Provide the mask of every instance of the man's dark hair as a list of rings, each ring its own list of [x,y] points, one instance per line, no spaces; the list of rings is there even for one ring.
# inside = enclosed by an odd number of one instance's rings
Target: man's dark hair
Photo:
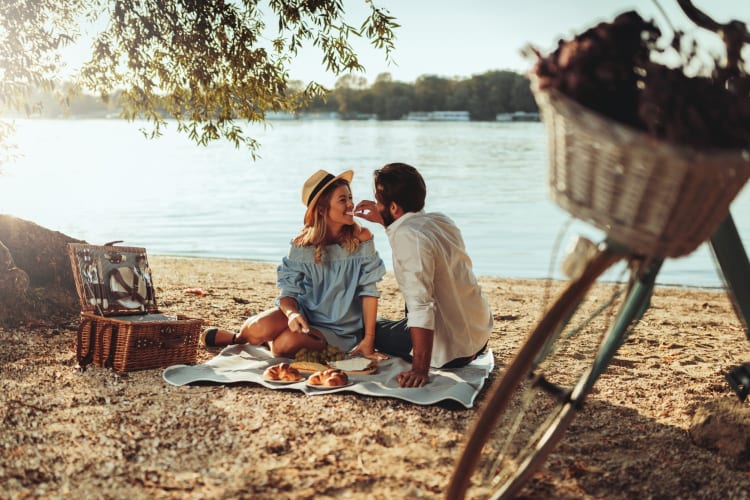
[[[402,163],[390,163],[379,169],[375,170],[373,175],[375,188],[375,195],[379,202],[387,206],[393,201],[406,212],[417,212],[423,209],[426,196],[426,188],[424,180],[420,173],[412,166]]]

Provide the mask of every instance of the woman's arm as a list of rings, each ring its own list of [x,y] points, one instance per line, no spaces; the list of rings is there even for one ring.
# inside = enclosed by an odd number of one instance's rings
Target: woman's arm
[[[364,341],[369,341],[370,345],[374,346],[378,302],[378,298],[373,296],[363,296],[362,299],[363,319],[364,329]]]
[[[373,237],[373,235],[369,229],[365,227],[359,225],[355,222],[355,228],[356,226],[355,233],[356,237],[358,238],[360,242],[365,242],[371,240]]]
[[[374,347],[377,315],[378,298],[373,296],[362,296],[362,302],[364,333],[364,338],[351,352],[351,354],[360,353],[369,359],[378,360],[388,359],[384,354],[376,352]]]
[[[288,319],[288,326],[291,331],[297,333],[308,333],[310,330],[306,319],[299,311],[299,307],[297,302],[293,297],[285,296],[279,300],[279,308]]]

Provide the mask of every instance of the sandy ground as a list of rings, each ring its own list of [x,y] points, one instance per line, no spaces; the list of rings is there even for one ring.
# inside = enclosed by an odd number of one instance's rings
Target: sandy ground
[[[160,369],[132,372],[124,376],[95,366],[79,374],[74,356],[76,317],[70,323],[0,331],[0,498],[440,498],[452,472],[464,436],[477,410],[452,405],[417,406],[402,401],[345,394],[310,398],[297,391],[270,390],[254,385],[173,387],[163,382]],[[746,457],[750,439],[746,417],[733,431],[731,440],[746,448],[697,444],[690,431],[698,415],[708,412],[717,418],[732,412],[746,416],[749,403],[740,404],[723,378],[731,366],[750,360],[750,345],[723,291],[659,288],[648,312],[599,384],[558,448],[522,495],[532,498],[742,498],[750,495],[750,464]],[[247,316],[271,306],[275,293],[275,265],[243,261],[150,257],[162,310],[201,318],[211,324],[234,329]],[[480,279],[496,318],[490,345],[497,359],[492,383],[539,317],[548,291],[558,285],[542,281]],[[392,276],[388,275],[382,286],[381,314],[395,318],[404,307]],[[206,361],[217,352],[200,349],[199,360]],[[183,292],[192,286],[203,289],[205,297]]]

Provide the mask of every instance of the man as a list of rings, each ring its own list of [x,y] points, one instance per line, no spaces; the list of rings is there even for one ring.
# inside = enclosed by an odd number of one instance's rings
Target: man
[[[375,347],[382,352],[398,356],[411,361],[411,370],[399,374],[398,381],[401,387],[423,387],[428,381],[429,367],[454,368],[466,365],[485,349],[493,324],[492,314],[478,284],[459,229],[451,219],[440,213],[428,213],[423,210],[427,190],[423,178],[414,167],[401,163],[391,163],[374,172],[375,201],[361,201],[355,209],[355,215],[384,226],[392,249],[393,270],[406,304],[406,318],[396,321],[380,319],[377,324]]]

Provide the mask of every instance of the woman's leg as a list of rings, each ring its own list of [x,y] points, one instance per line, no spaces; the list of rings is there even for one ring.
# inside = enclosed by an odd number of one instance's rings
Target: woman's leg
[[[314,350],[324,349],[327,345],[324,336],[318,330],[311,328],[310,334],[292,332],[288,327],[288,319],[279,308],[273,308],[247,319],[241,328],[235,343],[249,343],[254,345],[269,344],[273,356],[286,357],[294,357],[297,351],[303,348]]]
[[[213,341],[215,346],[224,346],[232,344],[246,344],[259,345],[268,344],[274,356],[285,357],[293,357],[299,349],[306,348],[313,350],[323,350],[327,344],[321,332],[311,328],[310,334],[295,333],[288,329],[288,319],[279,308],[272,308],[249,318],[243,323],[238,334],[224,330],[216,331]]]
[[[204,341],[207,346],[225,346],[233,344],[244,344],[249,343],[255,345],[260,345],[272,341],[283,331],[288,328],[286,316],[276,307],[262,312],[247,319],[241,327],[239,333],[226,330],[216,329],[214,333],[210,327],[204,334]]]
[[[309,334],[299,333],[295,333],[287,328],[277,335],[274,340],[268,342],[273,356],[293,358],[300,349],[305,348],[311,350],[322,350],[326,348],[327,343],[322,333],[315,328],[311,328]]]
[[[242,344],[249,343],[253,345],[259,345],[272,342],[279,335],[284,331],[288,329],[288,319],[278,307],[274,307],[248,318],[241,327],[235,343]]]

